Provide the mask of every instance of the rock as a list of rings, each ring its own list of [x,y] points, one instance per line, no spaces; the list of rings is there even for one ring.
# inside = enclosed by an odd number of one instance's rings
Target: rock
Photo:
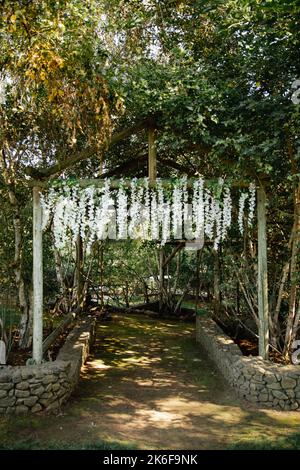
[[[270,384],[277,383],[277,380],[275,375],[273,374],[269,375],[265,375],[264,380],[267,384]]]
[[[45,388],[43,386],[39,386],[36,388],[32,389],[32,394],[39,396],[43,396],[41,395],[45,392]]]
[[[7,396],[8,394],[9,393],[5,390],[0,390],[0,399],[1,399]]]
[[[29,410],[29,408],[24,405],[17,405],[15,409],[16,414],[23,414],[28,412]]]
[[[21,375],[23,380],[26,380],[30,379],[34,377],[34,370],[31,365],[31,367],[23,367],[21,370]]]
[[[41,396],[41,398],[46,399],[52,398],[53,396],[53,394],[49,392],[44,392]]]
[[[4,372],[5,371],[0,371],[0,383],[6,383],[11,381],[11,377],[10,373],[6,371]]]
[[[52,391],[56,392],[57,391],[60,389],[60,384],[56,383],[52,385]]]
[[[253,380],[258,382],[263,383],[264,381],[262,374],[257,374],[257,373],[253,376]]]
[[[273,396],[279,399],[287,399],[287,395],[282,391],[276,390],[272,390],[272,392]]]
[[[38,399],[38,397],[34,396],[30,396],[32,397],[24,398],[23,401],[24,405],[29,406],[27,407],[31,407],[33,406],[37,403]]]
[[[57,410],[60,406],[59,402],[57,401],[56,401],[52,403],[46,407],[46,411],[50,412],[51,411]]]
[[[48,399],[44,398],[39,399],[39,403],[45,407],[45,408],[49,406],[54,401],[56,401],[56,398],[52,396],[51,399],[49,397]]]
[[[296,379],[285,377],[283,378],[282,379],[281,384],[283,389],[294,389],[296,387],[297,383]]]
[[[245,399],[247,399],[249,401],[254,403],[258,401],[258,397],[257,396],[252,394],[247,394],[249,395],[245,395]]]
[[[267,402],[269,399],[269,395],[266,393],[260,393],[258,397],[258,401],[261,402]]]
[[[294,390],[287,389],[289,390],[285,390],[285,392],[289,398],[295,398],[296,395],[295,394]]]
[[[271,390],[282,390],[281,384],[277,382],[275,383],[267,384],[267,388]]]
[[[15,396],[19,398],[24,398],[30,396],[30,392],[27,390],[15,390]]]
[[[41,411],[42,410],[42,406],[38,403],[31,408],[31,412],[36,413]]]
[[[0,403],[1,407],[5,407],[12,406],[15,404],[16,400],[16,398],[14,397],[5,397],[7,398],[2,398]]]
[[[46,385],[46,384],[53,383],[57,382],[58,381],[58,377],[56,375],[50,374],[52,375],[47,375],[47,376],[43,378],[42,383]]]
[[[10,382],[6,383],[1,383],[0,386],[0,390],[11,390],[13,388],[13,384]]]
[[[17,383],[16,388],[17,389],[21,390],[25,390],[29,389],[29,382],[23,381],[24,382]]]
[[[22,381],[22,378],[19,370],[18,372],[17,370],[12,373],[11,378],[12,382],[16,384]]]

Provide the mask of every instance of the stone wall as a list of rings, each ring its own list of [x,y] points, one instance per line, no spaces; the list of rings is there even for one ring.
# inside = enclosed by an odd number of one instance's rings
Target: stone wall
[[[74,327],[68,336],[64,345],[61,349],[56,360],[52,362],[48,362],[37,366],[20,366],[16,367],[8,366],[0,366],[0,413],[21,413],[45,411],[51,411],[60,407],[70,396],[76,386],[79,379],[81,367],[88,357],[90,346],[93,340],[95,322],[92,318],[87,318]]]
[[[196,323],[196,339],[208,354],[229,384],[235,388],[239,396],[265,407],[271,407],[286,410],[297,410],[300,406],[300,366],[294,365],[282,365],[263,360],[259,357],[243,356],[239,348],[218,326],[214,321],[208,318],[197,316]]]

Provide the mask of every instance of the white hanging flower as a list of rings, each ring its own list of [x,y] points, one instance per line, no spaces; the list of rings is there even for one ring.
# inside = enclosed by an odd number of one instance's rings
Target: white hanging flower
[[[240,233],[243,234],[244,232],[244,213],[245,203],[248,197],[248,193],[243,193],[240,195],[239,204],[238,222]]]
[[[195,238],[199,239],[199,238],[203,236],[204,228],[205,215],[204,212],[204,182],[202,178],[200,178],[197,182],[197,187],[195,205],[193,212],[194,212],[195,220]]]
[[[255,183],[250,183],[249,188],[249,204],[248,221],[248,225],[251,226],[253,222],[255,209],[256,201],[256,188]]]
[[[104,185],[104,187],[100,189],[98,204],[96,208],[95,216],[96,220],[96,229],[95,227],[96,235],[96,239],[101,240],[106,239],[108,235],[108,227],[111,220],[111,208],[114,213],[114,202],[111,195],[110,186],[110,181],[106,178]]]
[[[118,239],[126,239],[127,237],[127,233],[128,227],[127,220],[128,216],[127,211],[127,196],[123,187],[121,186],[120,186],[117,193],[117,219],[118,235]]]
[[[87,247],[87,251],[89,252],[92,245],[96,238],[96,233],[97,227],[95,221],[95,209],[96,211],[95,204],[95,189],[92,185],[85,190],[86,196],[86,200],[87,206],[86,210],[87,214],[87,217],[85,221],[86,223],[86,229]]]
[[[162,237],[161,244],[163,245],[170,239],[171,219],[171,210],[169,201],[166,201],[164,204],[164,217],[162,221]]]
[[[204,233],[214,244],[215,250],[226,236],[232,221],[232,203],[230,190],[224,187],[224,180],[219,181],[223,194],[219,202],[208,189],[204,189],[204,182],[202,178],[194,181],[191,197],[187,188],[187,179],[185,177],[173,187],[170,201],[166,195],[160,180],[157,181],[157,187],[150,190],[148,179],[145,179],[143,186],[138,186],[137,180],[133,178],[128,196],[121,184],[118,191],[110,191],[111,180],[106,180],[102,188],[89,187],[81,190],[78,185],[72,187],[64,186],[59,191],[52,189],[42,197],[42,204],[44,216],[42,224],[45,228],[53,212],[53,220],[56,246],[62,249],[70,242],[74,242],[80,233],[88,250],[95,239],[115,238],[124,239],[128,237],[157,240],[161,239],[162,244],[166,243],[171,237],[178,239],[182,238],[182,223],[184,223],[184,235],[186,239],[202,238]],[[240,230],[243,231],[243,214],[248,193],[243,193],[240,198],[238,219]],[[249,189],[250,193],[249,204],[249,224],[253,218],[255,203],[255,187],[252,183]]]
[[[162,231],[162,227],[164,219],[165,214],[164,213],[164,193],[163,188],[160,181],[158,181],[157,186],[157,194],[158,208],[157,206],[158,222],[160,231]]]
[[[151,206],[151,214],[150,218],[151,230],[151,239],[154,240],[158,240],[159,238],[159,219],[158,208],[157,195],[155,190],[151,190],[150,202]]]
[[[211,241],[213,237],[214,217],[214,206],[212,196],[208,188],[205,192],[204,199],[204,206],[205,220],[205,224],[204,231],[206,236],[207,236]]]
[[[174,239],[182,239],[182,233],[183,211],[183,194],[182,187],[179,185],[173,188],[172,197],[172,234]]]
[[[225,239],[229,228],[230,228],[232,220],[232,203],[231,194],[229,188],[225,188],[224,190],[223,205],[223,217],[222,232],[222,237],[221,235],[222,242]]]
[[[80,219],[79,212],[79,205],[78,201],[80,196],[79,195],[79,186],[77,185],[73,187],[72,188],[70,194],[70,207],[68,221],[69,226],[71,233],[72,241],[74,244],[76,240],[79,232],[79,223]]]
[[[217,251],[222,238],[222,212],[219,201],[215,200],[213,202],[214,210],[215,232],[214,245],[214,249]]]
[[[150,239],[150,235],[151,231],[150,226],[151,221],[150,204],[149,178],[145,178],[144,199],[144,203],[142,215],[143,221],[143,238],[147,240]]]
[[[183,212],[184,234],[185,238],[189,238],[192,226],[192,222],[191,220],[189,221],[190,216],[189,213],[189,197],[187,185],[187,180],[186,176],[183,180],[182,189],[183,210]]]
[[[67,200],[62,193],[59,197],[56,203],[55,208],[53,221],[54,231],[55,244],[57,248],[61,250],[65,248],[67,240],[67,234],[65,222],[65,209],[67,205]]]
[[[135,238],[135,230],[138,224],[139,208],[139,206],[137,196],[137,178],[133,178],[131,182],[131,190],[130,205],[129,214],[130,218],[128,226],[128,233],[130,237],[131,238]]]

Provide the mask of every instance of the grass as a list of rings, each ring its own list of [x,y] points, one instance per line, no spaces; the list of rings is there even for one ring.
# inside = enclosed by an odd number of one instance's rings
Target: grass
[[[46,444],[39,441],[30,439],[20,440],[5,444],[0,444],[0,450],[65,450],[133,450],[132,446],[126,445],[119,442],[102,441],[102,440],[82,442],[73,442],[63,443],[60,441],[48,441]]]
[[[232,450],[300,450],[300,433],[296,432],[285,436],[277,437],[275,441],[275,439],[264,439],[246,440],[242,440],[237,442],[230,445],[229,449]]]

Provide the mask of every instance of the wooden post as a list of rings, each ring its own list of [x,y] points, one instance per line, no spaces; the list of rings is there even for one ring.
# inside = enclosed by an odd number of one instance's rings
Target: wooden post
[[[38,364],[42,363],[43,323],[43,259],[42,236],[42,208],[40,198],[40,187],[34,187],[33,190],[33,359]]]
[[[266,222],[266,195],[263,187],[259,187],[257,191],[257,205],[258,227],[258,293],[259,327],[259,354],[264,360],[268,359],[269,351],[269,318],[268,295],[268,281],[267,258],[267,245]]]
[[[157,174],[157,154],[155,140],[155,130],[154,128],[150,128],[148,132],[148,171],[149,181],[151,182],[155,182]]]

